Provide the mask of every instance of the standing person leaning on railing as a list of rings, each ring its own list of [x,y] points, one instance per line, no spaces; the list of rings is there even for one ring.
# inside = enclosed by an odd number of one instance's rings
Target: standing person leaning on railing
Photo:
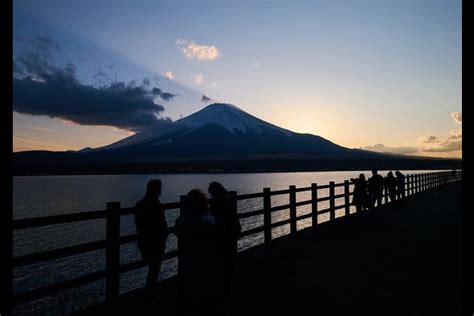
[[[358,178],[353,178],[349,179],[354,183],[353,199],[352,204],[356,206],[357,213],[358,212],[368,209],[369,205],[368,193],[367,191],[368,187],[367,182],[363,173],[361,173]]]
[[[373,170],[372,168],[372,177],[368,179],[369,197],[370,206],[372,209],[375,205],[375,202],[377,202],[377,206],[381,206],[382,204],[383,193],[384,183],[384,179],[380,174],[379,176],[378,171],[375,167]]]
[[[397,195],[398,199],[401,199],[405,197],[405,176],[398,170],[394,173],[396,174],[397,184]]]
[[[397,180],[394,176],[392,172],[393,171],[390,171],[385,179],[385,185],[388,191],[389,197],[390,197],[390,201],[393,202],[396,200],[397,196]]]
[[[161,190],[162,184],[160,180],[150,180],[147,185],[147,190],[144,198],[137,203],[135,207],[135,221],[138,239],[137,244],[141,254],[142,258],[146,263],[148,267],[148,271],[145,288],[147,299],[154,300],[163,298],[163,291],[158,288],[158,278],[164,253],[165,253],[167,234],[168,236],[168,229],[163,207],[159,199],[161,195]]]

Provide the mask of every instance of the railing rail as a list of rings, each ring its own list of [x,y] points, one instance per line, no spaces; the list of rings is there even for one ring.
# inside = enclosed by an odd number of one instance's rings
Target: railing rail
[[[13,221],[13,230],[19,230],[52,225],[99,219],[105,219],[106,225],[106,240],[94,241],[46,251],[13,257],[13,266],[18,267],[103,249],[106,249],[106,269],[81,276],[54,284],[40,287],[13,295],[13,305],[47,296],[63,290],[69,289],[100,280],[105,278],[106,290],[106,302],[112,303],[119,298],[120,274],[133,270],[140,269],[146,265],[143,259],[120,265],[120,245],[137,241],[137,234],[120,236],[120,220],[121,216],[134,214],[134,208],[121,208],[119,202],[108,202],[106,210],[20,219]],[[262,192],[238,195],[234,192],[229,192],[233,207],[237,209],[237,201],[259,198],[263,198],[263,208],[238,214],[240,219],[263,215],[263,226],[252,228],[242,232],[240,238],[263,232],[265,246],[272,242],[272,228],[290,224],[290,234],[296,233],[298,220],[311,218],[312,222],[311,227],[316,229],[318,222],[318,215],[329,213],[330,222],[336,218],[336,210],[344,209],[344,216],[350,215],[350,196],[354,195],[351,190],[353,183],[346,181],[339,183],[330,182],[327,186],[314,183],[307,187],[296,188],[293,184],[286,190],[279,190],[273,191],[269,188],[264,188]],[[447,183],[459,181],[462,179],[462,171],[458,170],[454,173],[450,172],[438,172],[406,175],[402,197],[411,196],[427,189],[432,189]],[[288,209],[290,214],[289,219],[276,222],[272,222],[272,213]],[[289,204],[280,205],[272,207],[272,196],[289,195]],[[311,205],[311,212],[297,217],[297,206]],[[179,202],[163,204],[166,210],[181,209],[183,195]],[[296,196],[298,192],[307,192],[311,193],[311,199],[297,202]],[[173,250],[166,253],[164,260],[177,257],[177,250]],[[329,208],[318,210],[318,202],[329,201]],[[318,191],[329,188],[329,196],[319,197]],[[384,192],[385,203],[389,202],[389,195],[386,188]],[[343,194],[334,194],[338,186],[343,188]],[[344,198],[344,203],[336,206],[336,199]],[[170,227],[170,233],[174,233],[174,227]]]

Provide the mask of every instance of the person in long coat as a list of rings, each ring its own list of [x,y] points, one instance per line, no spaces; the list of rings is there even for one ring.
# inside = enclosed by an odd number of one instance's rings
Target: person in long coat
[[[398,199],[404,198],[405,196],[405,176],[398,170],[394,173],[396,174],[397,186],[397,195]]]
[[[397,180],[394,176],[392,172],[390,171],[385,179],[385,183],[386,187],[388,190],[388,194],[390,198],[390,201],[393,202],[396,200],[397,196]]]
[[[230,295],[231,283],[237,249],[237,242],[242,229],[237,215],[237,211],[236,207],[232,205],[232,201],[230,201],[228,191],[218,182],[212,182],[209,186],[208,190],[211,196],[210,209],[212,215],[216,218],[217,222],[223,225],[224,231],[223,237],[219,243],[219,251],[224,255],[224,261],[227,285],[227,299]]]
[[[178,238],[178,274],[180,309],[182,315],[216,315],[221,311],[225,300],[225,292],[226,284],[225,279],[224,260],[219,251],[219,242],[223,237],[223,229],[209,212],[207,197],[199,189],[193,189],[187,195],[182,209],[182,213],[175,221],[175,232]]]
[[[163,291],[158,288],[158,278],[164,253],[165,253],[166,243],[168,233],[168,229],[163,206],[160,202],[159,198],[161,194],[162,182],[156,178],[148,182],[145,196],[135,206],[135,222],[137,234],[137,245],[140,251],[142,258],[146,263],[148,267],[148,271],[145,289],[148,298],[153,298],[157,295],[164,295]]]
[[[369,205],[368,192],[368,185],[364,174],[361,173],[358,178],[351,178],[351,181],[354,183],[353,198],[352,204],[356,206],[357,213],[358,212],[359,212],[367,209]]]

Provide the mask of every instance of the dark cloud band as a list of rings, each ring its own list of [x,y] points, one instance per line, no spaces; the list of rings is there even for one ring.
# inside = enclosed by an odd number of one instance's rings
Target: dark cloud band
[[[158,98],[164,101],[170,101],[176,94],[162,91],[159,87],[151,87],[149,79],[144,79],[142,84],[138,85],[134,82],[125,83],[120,81],[116,81],[97,87],[81,83],[77,77],[75,64],[69,63],[62,67],[56,65],[51,61],[55,51],[60,50],[60,46],[52,40],[46,37],[35,37],[28,48],[20,51],[15,58],[14,65],[13,94],[13,108],[16,112],[33,115],[42,115],[69,120],[82,125],[103,125],[112,126],[136,132],[160,122],[160,115],[165,109],[163,105],[158,102]]]

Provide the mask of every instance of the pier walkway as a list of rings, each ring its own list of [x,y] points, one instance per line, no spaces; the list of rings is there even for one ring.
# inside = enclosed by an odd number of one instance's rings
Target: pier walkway
[[[230,315],[431,315],[460,315],[462,306],[461,227],[462,213],[461,200],[462,182],[455,182],[409,196],[398,205],[391,203],[371,211],[351,214],[317,226],[315,230],[310,228],[277,239],[266,245],[260,245],[239,253],[236,265],[232,299],[228,307]],[[120,315],[179,315],[176,277],[162,281],[170,300],[157,303],[145,303],[140,289],[119,297]],[[103,314],[105,305],[99,305],[82,311],[88,314]]]

